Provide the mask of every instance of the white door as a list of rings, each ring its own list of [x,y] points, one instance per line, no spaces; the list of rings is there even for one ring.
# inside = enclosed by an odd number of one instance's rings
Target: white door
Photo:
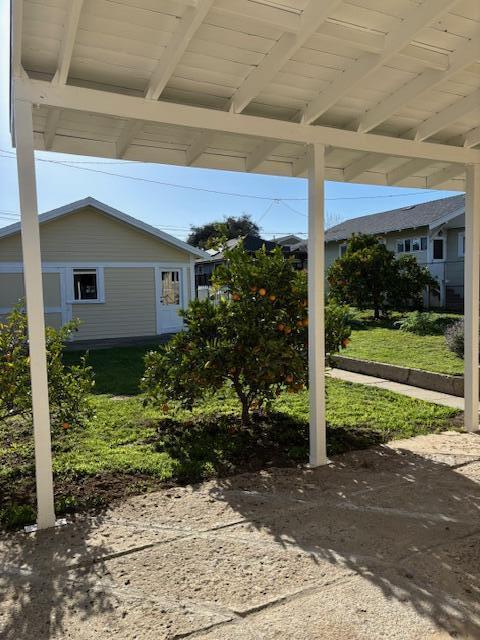
[[[157,327],[157,333],[166,333],[175,332],[181,330],[183,325],[182,319],[179,315],[179,311],[184,307],[184,294],[183,269],[156,267]]]

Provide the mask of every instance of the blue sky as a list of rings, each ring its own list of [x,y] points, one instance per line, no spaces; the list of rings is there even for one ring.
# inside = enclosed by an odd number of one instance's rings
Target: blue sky
[[[69,156],[46,152],[36,152],[39,211],[45,211],[88,196],[95,198],[184,239],[191,225],[196,225],[229,215],[249,214],[259,223],[266,238],[292,232],[306,235],[307,185],[304,179],[285,178],[161,165],[133,163],[121,163],[77,156]],[[452,195],[453,192],[424,191],[326,182],[326,223],[336,223],[349,218]],[[8,113],[9,17],[9,0],[0,0],[0,227],[18,219],[19,205],[15,162],[9,132]],[[212,190],[260,196],[265,199],[246,197],[234,197],[179,188],[97,173],[92,170]],[[51,163],[58,160],[78,162],[82,170]],[[286,204],[276,200],[290,198]]]

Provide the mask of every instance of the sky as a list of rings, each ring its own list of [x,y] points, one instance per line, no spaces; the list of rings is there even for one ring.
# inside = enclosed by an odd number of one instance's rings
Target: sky
[[[162,229],[184,240],[191,226],[221,219],[226,216],[248,214],[260,225],[263,236],[269,238],[294,232],[306,238],[307,222],[307,183],[305,179],[277,177],[155,164],[133,163],[46,152],[36,152],[37,184],[39,211],[43,212],[89,196]],[[331,226],[346,219],[454,195],[454,192],[392,188],[327,182],[325,192],[326,204],[326,225]],[[19,220],[19,207],[15,157],[9,131],[9,0],[0,0],[0,227]],[[158,182],[181,185],[185,188],[169,186]],[[234,196],[215,193],[211,191],[239,194]]]

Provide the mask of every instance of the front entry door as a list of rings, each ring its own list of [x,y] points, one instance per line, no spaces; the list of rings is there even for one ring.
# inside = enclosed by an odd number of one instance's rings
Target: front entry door
[[[183,273],[182,269],[173,269],[157,267],[156,275],[157,297],[157,333],[165,333],[180,331],[184,323],[179,315],[179,311],[183,308],[184,304],[183,279]]]

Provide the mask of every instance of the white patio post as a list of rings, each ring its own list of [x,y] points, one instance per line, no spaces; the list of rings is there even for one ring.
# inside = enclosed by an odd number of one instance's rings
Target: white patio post
[[[324,262],[325,258],[324,239],[324,164],[325,146],[320,144],[311,144],[308,148],[308,284],[309,310],[309,401],[310,411],[309,426],[310,448],[309,462],[313,468],[327,463],[326,448],[325,394],[325,360],[324,313],[325,309],[324,296]]]
[[[20,206],[21,212],[21,230],[24,278],[28,319],[28,327],[33,415],[37,501],[37,525],[39,529],[55,526],[50,426],[44,316],[40,245],[33,138],[32,103],[16,99],[14,103],[15,135]]]
[[[480,284],[480,164],[466,166],[465,241],[464,284],[464,398],[465,405],[464,418],[464,426],[467,431],[477,431],[479,423],[478,415],[479,405],[479,312],[480,298],[479,294]]]

